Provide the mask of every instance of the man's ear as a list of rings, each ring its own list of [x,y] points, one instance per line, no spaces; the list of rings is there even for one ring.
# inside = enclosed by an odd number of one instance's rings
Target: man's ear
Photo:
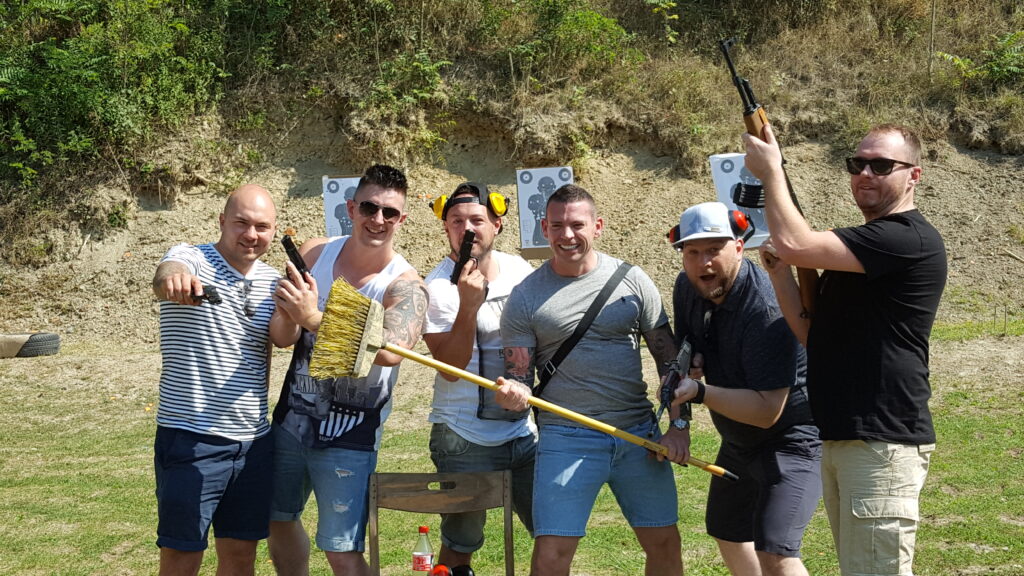
[[[922,170],[921,166],[915,166],[910,169],[910,183],[915,187],[920,181]]]

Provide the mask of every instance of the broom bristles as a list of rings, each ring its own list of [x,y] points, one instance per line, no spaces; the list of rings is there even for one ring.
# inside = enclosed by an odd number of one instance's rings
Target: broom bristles
[[[361,294],[340,276],[331,286],[309,365],[309,375],[317,379],[348,377],[364,378],[371,369],[377,352],[383,344],[383,308],[380,303]]]

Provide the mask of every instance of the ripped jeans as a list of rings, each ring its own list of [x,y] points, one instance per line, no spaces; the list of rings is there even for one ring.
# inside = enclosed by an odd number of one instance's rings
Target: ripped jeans
[[[304,446],[290,433],[276,425],[272,427],[275,454],[271,521],[299,521],[311,492],[315,492],[318,512],[317,531],[315,539],[317,547],[328,552],[363,552],[365,548],[365,532],[368,514],[368,490],[369,476],[376,470],[377,452],[333,448],[312,448]]]

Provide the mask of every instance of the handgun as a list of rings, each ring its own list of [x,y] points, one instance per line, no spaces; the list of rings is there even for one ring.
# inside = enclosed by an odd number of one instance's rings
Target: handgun
[[[222,299],[214,286],[204,285],[203,288],[203,295],[199,296],[192,294],[192,300],[197,303],[204,301],[204,300],[214,305],[222,303]]]
[[[305,276],[309,271],[303,259],[290,235],[285,234],[281,241],[284,248],[289,259],[298,271],[301,278],[305,280]]]
[[[466,229],[459,250],[459,256],[452,273],[450,280],[452,284],[457,284],[465,264],[471,259],[471,252],[476,234],[473,230]]]

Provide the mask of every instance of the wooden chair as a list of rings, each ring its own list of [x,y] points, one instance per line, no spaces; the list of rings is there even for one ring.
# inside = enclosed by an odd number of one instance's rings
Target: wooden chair
[[[368,531],[369,537],[369,561],[372,574],[380,575],[378,519],[378,509],[382,508],[421,513],[457,513],[484,510],[500,507],[504,507],[504,551],[506,576],[514,576],[514,559],[512,518],[511,471],[467,473],[376,473],[371,475],[369,490]]]

